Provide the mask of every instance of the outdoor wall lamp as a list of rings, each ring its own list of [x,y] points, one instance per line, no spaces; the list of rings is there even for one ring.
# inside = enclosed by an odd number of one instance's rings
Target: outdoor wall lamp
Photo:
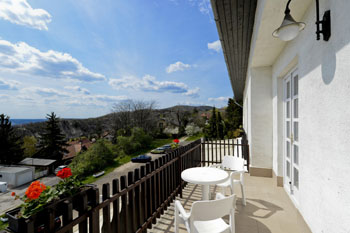
[[[282,23],[280,27],[273,32],[273,36],[277,38],[279,38],[284,41],[288,41],[292,40],[298,36],[299,32],[303,30],[305,27],[305,23],[301,22],[296,22],[290,14],[289,3],[290,5],[291,0],[289,0],[286,6],[285,12],[285,16]],[[316,32],[317,36],[317,40],[320,40],[320,34],[323,34],[323,40],[328,41],[331,35],[330,10],[329,12],[329,10],[325,12],[322,22],[319,18],[319,0],[316,0],[316,22],[317,30]],[[322,30],[320,29],[320,25],[322,25]]]

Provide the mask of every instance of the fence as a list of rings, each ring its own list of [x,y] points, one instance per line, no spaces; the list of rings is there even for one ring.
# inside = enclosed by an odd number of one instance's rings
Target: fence
[[[247,167],[247,171],[249,172],[249,146],[248,141],[245,134],[242,138],[217,140],[218,139],[205,139],[202,144],[202,156],[201,161],[204,166],[209,166],[213,164],[222,163],[222,158],[226,155],[230,155],[240,157],[246,160],[245,166]]]
[[[117,232],[115,233],[147,232],[147,228],[151,228],[152,224],[156,223],[156,219],[160,217],[178,195],[182,196],[182,191],[184,183],[181,178],[181,172],[188,168],[204,165],[208,165],[220,162],[223,155],[226,155],[226,148],[232,151],[241,150],[236,154],[248,159],[247,163],[249,166],[249,149],[247,141],[243,139],[239,143],[232,141],[204,141],[198,140],[187,145],[179,148],[131,172],[126,176],[122,176],[118,179],[112,180],[112,184],[107,183],[102,186],[102,201],[100,204],[100,195],[99,190],[95,187],[89,189],[76,197],[66,199],[58,204],[54,204],[49,206],[43,225],[38,224],[36,218],[30,218],[25,221],[25,231],[19,231],[29,233],[39,232],[72,233],[79,229],[79,233],[106,233]]]

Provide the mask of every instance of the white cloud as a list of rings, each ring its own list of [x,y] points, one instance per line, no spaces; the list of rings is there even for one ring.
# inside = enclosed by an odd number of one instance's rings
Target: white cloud
[[[51,50],[43,52],[29,45],[24,42],[20,42],[15,44],[5,40],[0,40],[0,69],[4,69],[15,72],[59,79],[71,79],[88,82],[106,80],[106,78],[101,74],[92,72],[85,67],[76,59],[69,54]]]
[[[227,102],[230,97],[218,97],[214,98],[208,98],[208,101],[219,102],[225,102],[223,101]]]
[[[189,90],[185,93],[184,94],[185,96],[189,96],[195,98],[199,97],[198,91],[199,93],[200,89],[201,88],[196,87],[198,88],[191,89]]]
[[[3,79],[0,79],[0,90],[17,90],[20,83],[18,81],[14,81],[10,80],[7,81]]]
[[[89,95],[90,93],[90,91],[88,89],[77,86],[65,86],[64,88],[68,90],[70,90],[84,94]]]
[[[191,6],[197,6],[199,11],[203,14],[210,15],[210,13],[212,9],[210,2],[210,0],[188,0],[188,2],[189,2]]]
[[[7,20],[13,23],[41,30],[48,30],[47,24],[51,22],[51,15],[46,11],[42,9],[33,9],[26,0],[0,0],[0,18]]]
[[[90,105],[99,106],[106,106],[110,103],[128,99],[128,96],[114,96],[84,93],[84,91],[79,91],[79,89],[75,87],[72,88],[70,87],[64,89],[73,90],[76,92],[71,92],[61,91],[53,88],[33,87],[27,87],[20,90],[20,94],[16,97],[24,101],[29,101],[37,103],[37,104],[54,102],[55,106],[60,105],[82,105],[86,106]]]
[[[185,84],[181,82],[165,81],[157,81],[155,77],[149,75],[145,75],[143,78],[139,78],[132,76],[126,76],[119,79],[110,79],[109,83],[113,88],[118,90],[123,89],[127,89],[127,88],[144,91],[155,92],[161,92],[180,93],[184,94],[189,93],[189,97],[192,91],[193,92],[198,92],[199,90],[200,89],[194,91],[189,89],[189,87]]]
[[[22,93],[29,94],[36,94],[42,97],[52,97],[56,96],[61,97],[67,97],[71,95],[67,92],[58,91],[58,90],[52,88],[34,87],[26,87],[21,90]]]
[[[190,69],[191,67],[191,65],[182,63],[183,62],[178,61],[178,62],[171,64],[166,68],[166,72],[169,73],[175,72],[178,71],[183,71],[187,69]]]
[[[198,4],[199,10],[202,14],[206,14],[209,15],[212,8],[210,2],[210,0],[199,0]]]
[[[220,40],[218,40],[207,44],[209,50],[210,49],[216,51],[216,52],[220,52],[221,50],[222,49]]]

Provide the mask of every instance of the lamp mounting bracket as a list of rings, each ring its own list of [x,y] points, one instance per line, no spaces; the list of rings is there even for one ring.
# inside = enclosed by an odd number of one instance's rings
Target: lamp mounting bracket
[[[330,10],[326,11],[323,16],[323,18],[324,19],[320,20],[319,13],[319,0],[316,0],[316,18],[317,16],[316,22],[317,32],[316,30],[317,40],[320,40],[320,34],[323,34],[323,39],[324,41],[328,41],[331,36],[331,15]],[[322,27],[322,29],[320,29],[320,24]]]

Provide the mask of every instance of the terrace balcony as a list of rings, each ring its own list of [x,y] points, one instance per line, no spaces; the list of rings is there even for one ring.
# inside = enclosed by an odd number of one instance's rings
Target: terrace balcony
[[[285,192],[283,188],[277,186],[274,179],[249,176],[249,147],[248,142],[245,138],[236,140],[206,141],[198,140],[171,152],[121,177],[103,185],[101,191],[96,187],[84,194],[77,200],[68,199],[59,204],[50,206],[44,225],[40,225],[41,232],[53,232],[57,233],[74,232],[84,233],[89,232],[97,233],[101,232],[105,233],[118,232],[126,233],[137,232],[174,232],[174,199],[180,200],[188,212],[193,202],[201,199],[201,186],[184,182],[181,178],[181,172],[188,168],[220,163],[224,155],[238,156],[246,159],[245,187],[247,206],[242,205],[240,190],[236,188],[237,202],[235,224],[237,233],[310,233],[309,228]],[[22,232],[32,233],[37,232],[39,226],[35,217],[25,221],[26,226]],[[213,194],[218,191],[213,185],[209,191]],[[180,225],[180,232],[186,232],[185,227]],[[56,219],[60,219],[58,226]]]

